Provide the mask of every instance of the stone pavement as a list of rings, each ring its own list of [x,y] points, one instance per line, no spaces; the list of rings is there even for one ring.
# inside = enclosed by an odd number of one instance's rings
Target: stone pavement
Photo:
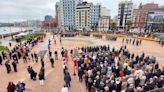
[[[27,66],[32,66],[34,70],[38,73],[40,69],[41,64],[40,62],[36,63],[32,61],[30,61],[27,63],[23,63],[23,60],[20,60],[18,66],[18,71],[19,72],[15,73],[13,71],[9,74],[6,73],[6,69],[4,65],[2,66],[0,66],[0,92],[6,92],[6,89],[9,81],[14,81],[12,82],[16,83],[21,80],[22,80],[26,83],[26,87],[31,90],[28,91],[30,92],[60,92],[64,84],[64,79],[63,81],[64,76],[62,68],[61,56],[59,56],[59,60],[56,60],[54,66],[55,64],[55,68],[51,68],[51,65],[49,61],[48,55],[45,55],[44,62],[45,60],[45,74],[46,76],[45,85],[41,86],[39,84],[39,80],[35,80],[37,81],[30,80],[30,78],[27,72]],[[53,53],[56,49],[58,51],[58,55],[60,55],[61,47],[63,46],[64,48],[69,49],[77,47],[98,45],[109,44],[112,48],[113,46],[117,48],[121,46],[122,46],[122,39],[120,38],[116,41],[106,41],[101,39],[86,37],[76,37],[66,38],[62,38],[62,45],[60,43],[58,37],[55,37],[56,40],[57,38],[57,44],[54,44],[53,40],[51,40],[52,46],[51,46]],[[147,41],[143,41],[141,46],[139,46],[127,45],[128,49],[132,52],[139,54],[144,51],[146,55],[150,55],[156,56],[158,61],[159,61],[161,67],[164,67],[164,47],[161,47],[158,43]],[[73,68],[73,62],[70,60],[73,60],[69,57],[68,69],[70,73],[72,78],[71,87],[69,90],[69,92],[87,92],[84,83],[80,83],[77,76],[73,76],[74,71]],[[48,33],[46,38],[43,43],[40,43],[31,50],[32,52],[36,52],[37,53],[42,50],[47,50],[48,44],[48,39],[52,39],[52,35]]]

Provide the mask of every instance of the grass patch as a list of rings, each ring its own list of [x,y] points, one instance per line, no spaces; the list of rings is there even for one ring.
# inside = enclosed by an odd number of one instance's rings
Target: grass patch
[[[33,35],[27,35],[23,36],[20,40],[22,41],[20,42],[25,41],[31,39],[35,38],[34,37]]]
[[[28,35],[23,36],[20,38],[21,42],[24,41],[26,41],[30,39],[36,38],[36,37],[45,35],[45,33],[43,32],[36,32],[31,35],[28,34]],[[14,39],[10,40],[13,41],[17,41]]]
[[[0,51],[4,51],[8,49],[6,48],[8,47],[0,45]]]

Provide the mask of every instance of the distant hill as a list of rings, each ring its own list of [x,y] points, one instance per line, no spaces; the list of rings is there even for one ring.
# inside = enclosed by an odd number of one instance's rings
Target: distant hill
[[[14,24],[12,23],[0,23],[0,27],[7,27],[14,26]]]

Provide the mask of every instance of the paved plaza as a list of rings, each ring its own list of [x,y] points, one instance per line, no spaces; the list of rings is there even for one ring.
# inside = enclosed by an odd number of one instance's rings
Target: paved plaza
[[[46,54],[44,58],[45,64],[45,85],[41,86],[40,87],[38,78],[36,81],[31,80],[28,74],[27,70],[27,66],[32,66],[34,70],[38,73],[40,69],[41,64],[40,62],[36,63],[31,60],[32,61],[28,61],[28,63],[24,63],[22,59],[19,62],[18,67],[18,71],[19,72],[15,73],[13,71],[9,74],[6,73],[6,69],[4,65],[2,66],[0,66],[0,92],[6,92],[6,89],[9,81],[13,81],[15,84],[19,81],[22,81],[26,83],[27,92],[60,92],[64,84],[64,79],[63,81],[64,76],[62,67],[61,56],[59,56],[59,58],[60,59],[55,61],[55,68],[51,68],[51,63],[50,63],[48,55]],[[52,43],[51,47],[53,52],[57,50],[58,51],[58,55],[60,55],[61,50],[62,46],[67,49],[72,49],[77,47],[88,46],[94,46],[108,44],[112,47],[118,48],[126,44],[122,44],[122,38],[118,38],[118,40],[116,41],[108,41],[92,37],[87,37],[81,36],[66,38],[62,38],[62,45],[61,45],[58,37],[56,36],[55,35],[55,39],[57,39],[57,44],[54,44],[52,39]],[[142,41],[142,43],[140,46],[136,46],[132,45],[131,44],[127,45],[128,50],[137,54],[139,54],[143,52],[145,52],[145,55],[154,56],[155,56],[157,60],[159,63],[160,67],[164,67],[164,47],[161,47],[157,42],[147,41]],[[80,83],[77,76],[73,76],[73,71],[74,73],[73,67],[73,63],[71,58],[69,58],[68,67],[68,69],[70,73],[72,78],[71,87],[69,90],[69,92],[87,92],[85,85],[85,83]],[[46,51],[48,46],[48,39],[51,39],[54,37],[51,34],[47,33],[47,35],[43,43],[40,43],[31,50],[31,52],[35,52],[39,53],[41,51]]]

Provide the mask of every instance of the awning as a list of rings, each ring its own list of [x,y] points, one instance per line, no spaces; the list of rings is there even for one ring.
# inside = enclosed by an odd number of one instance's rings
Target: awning
[[[164,34],[162,34],[158,36],[155,38],[164,39]]]
[[[25,33],[21,33],[16,36],[22,36],[27,35]]]

